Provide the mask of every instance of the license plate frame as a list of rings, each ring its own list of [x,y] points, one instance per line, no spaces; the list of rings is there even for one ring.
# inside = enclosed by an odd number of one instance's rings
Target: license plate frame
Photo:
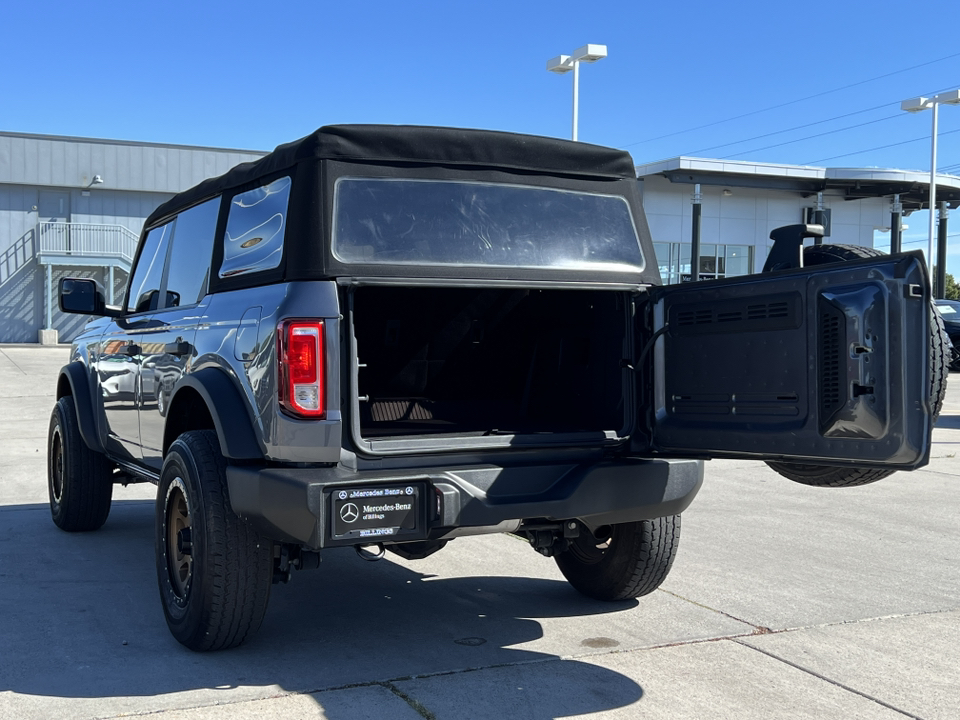
[[[408,482],[373,486],[368,485],[335,487],[331,489],[329,505],[331,538],[336,541],[361,542],[381,542],[391,540],[414,540],[424,537],[425,515],[425,488],[422,483]]]

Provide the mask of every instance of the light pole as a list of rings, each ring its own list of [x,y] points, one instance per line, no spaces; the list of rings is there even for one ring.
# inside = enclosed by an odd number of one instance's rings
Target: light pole
[[[931,98],[919,97],[903,101],[900,106],[902,110],[913,113],[920,112],[928,108],[932,109],[932,138],[931,165],[929,189],[929,213],[928,262],[930,270],[931,282],[933,282],[934,252],[934,244],[936,221],[935,217],[936,199],[937,130],[938,126],[938,109],[940,104],[960,105],[960,89],[938,94]],[[937,258],[942,265],[946,262],[946,257]]]
[[[574,141],[578,141],[578,101],[579,79],[579,66],[581,62],[593,63],[607,56],[607,49],[606,45],[588,44],[576,50],[572,56],[560,55],[548,61],[546,67],[548,71],[560,74],[566,73],[572,70],[574,74],[573,83],[573,104],[572,137]]]

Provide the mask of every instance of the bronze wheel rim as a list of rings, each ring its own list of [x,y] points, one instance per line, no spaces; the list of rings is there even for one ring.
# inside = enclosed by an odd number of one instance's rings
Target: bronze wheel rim
[[[191,521],[190,510],[182,479],[177,476],[168,490],[166,506],[166,525],[167,565],[171,583],[178,598],[185,599],[188,593],[192,576],[192,547],[183,542],[184,537],[190,538]]]
[[[62,498],[64,475],[64,470],[63,447],[61,435],[58,427],[54,432],[51,450],[51,493],[55,502],[60,503]]]

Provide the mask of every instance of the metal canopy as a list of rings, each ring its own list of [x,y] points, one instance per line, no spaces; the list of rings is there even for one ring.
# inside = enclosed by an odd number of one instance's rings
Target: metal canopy
[[[823,189],[823,180],[813,179],[749,175],[720,174],[700,171],[677,170],[660,173],[673,183],[696,184],[731,187],[743,187],[757,189],[770,189],[792,191],[805,195],[814,194]]]
[[[782,165],[696,158],[678,157],[670,160],[637,166],[638,177],[659,175],[674,183],[781,190],[795,192],[805,197],[829,191],[831,195],[853,200],[893,196],[899,194],[904,214],[929,207],[929,175],[924,172],[874,168],[820,168],[808,166]],[[960,207],[960,177],[949,175],[937,175],[936,202],[945,202],[951,210]]]
[[[876,197],[890,197],[899,193],[904,215],[917,210],[929,208],[930,179],[928,174],[914,171],[891,170],[868,168],[863,169],[851,168],[830,168],[825,170],[825,189],[842,191],[845,200],[855,200]],[[937,175],[936,202],[946,202],[950,210],[960,206],[960,178],[948,175]]]

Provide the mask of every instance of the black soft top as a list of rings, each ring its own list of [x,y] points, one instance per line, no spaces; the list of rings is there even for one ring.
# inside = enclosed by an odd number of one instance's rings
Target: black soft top
[[[156,221],[207,198],[241,186],[248,185],[301,163],[329,160],[391,164],[424,164],[509,170],[530,173],[604,179],[637,178],[630,153],[605,147],[553,138],[494,131],[420,126],[364,125],[332,125],[323,127],[303,138],[280,146],[260,160],[238,165],[223,175],[209,179],[179,194],[156,209],[146,221],[148,227]]]

